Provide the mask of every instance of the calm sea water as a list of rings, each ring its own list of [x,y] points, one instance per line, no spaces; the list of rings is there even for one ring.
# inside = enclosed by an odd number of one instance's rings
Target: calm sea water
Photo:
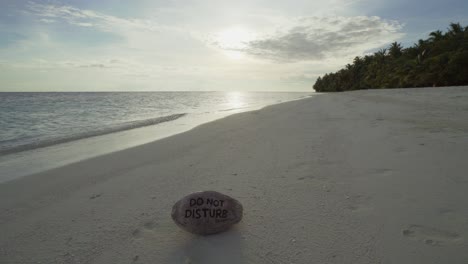
[[[306,97],[312,93],[217,92],[128,92],[116,93],[0,93],[0,156],[41,148],[92,137],[104,135],[147,126],[157,126],[163,123],[172,122],[182,117],[189,120],[218,113],[231,113],[253,109],[272,104]]]

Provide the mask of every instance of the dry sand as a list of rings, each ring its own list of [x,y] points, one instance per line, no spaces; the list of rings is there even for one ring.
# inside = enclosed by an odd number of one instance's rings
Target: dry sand
[[[0,263],[398,263],[441,263],[468,264],[468,87],[365,91],[318,95],[308,99],[271,106],[261,110],[234,115],[196,128],[188,132],[151,143],[5,183],[0,185]],[[188,193],[202,190],[217,190],[238,199],[244,206],[244,220],[227,233],[199,238],[183,231],[172,222],[170,214],[173,203]]]

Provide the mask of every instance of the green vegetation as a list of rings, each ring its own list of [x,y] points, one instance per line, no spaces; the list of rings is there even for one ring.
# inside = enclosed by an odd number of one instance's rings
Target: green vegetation
[[[430,34],[428,39],[419,41],[411,47],[405,49],[397,42],[392,43],[388,49],[382,49],[372,55],[367,55],[363,57],[356,57],[352,64],[347,64],[345,68],[335,73],[330,73],[318,78],[313,87],[317,92],[331,92],[364,89],[395,88],[446,86],[468,85],[468,27],[463,27],[458,23],[451,23],[447,32],[435,31]]]

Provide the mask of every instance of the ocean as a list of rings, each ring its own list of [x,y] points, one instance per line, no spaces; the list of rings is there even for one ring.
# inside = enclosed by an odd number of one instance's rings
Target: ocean
[[[146,143],[181,132],[187,131],[197,125],[240,112],[258,109],[268,105],[294,100],[310,96],[313,92],[304,93],[296,92],[113,92],[87,93],[0,93],[0,182],[49,169],[95,156]]]

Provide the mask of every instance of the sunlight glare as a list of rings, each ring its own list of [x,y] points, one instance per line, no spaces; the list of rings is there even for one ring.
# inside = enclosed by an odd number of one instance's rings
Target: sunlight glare
[[[231,59],[238,60],[244,57],[243,53],[240,50],[246,47],[248,42],[254,39],[254,34],[250,31],[244,28],[239,26],[234,26],[236,27],[231,27],[223,30],[216,35],[216,41],[221,48],[225,50],[225,55]]]
[[[242,108],[245,104],[244,97],[242,93],[243,92],[231,91],[233,92],[228,92],[227,97],[228,102],[227,102],[230,109],[237,109]]]

